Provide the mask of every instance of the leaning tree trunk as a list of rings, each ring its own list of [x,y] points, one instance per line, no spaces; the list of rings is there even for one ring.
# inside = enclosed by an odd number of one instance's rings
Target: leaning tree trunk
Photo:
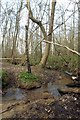
[[[29,11],[30,13],[29,18],[38,25],[39,25],[40,28],[43,34],[45,40],[52,41],[52,36],[53,28],[54,16],[56,1],[54,0],[52,0],[52,4],[51,13],[50,23],[49,28],[49,33],[47,37],[47,32],[46,32],[44,27],[41,21],[40,21],[36,19],[35,18],[33,15],[32,11],[29,5]],[[50,48],[50,44],[48,43],[46,43],[45,51],[44,52],[43,57],[42,57],[40,62],[39,65],[43,67],[45,67],[49,54]],[[28,9],[28,4],[26,6]]]
[[[55,0],[52,0],[52,5],[51,12],[50,23],[49,28],[49,32],[47,40],[51,42],[52,40],[52,35],[53,29],[54,17],[55,7],[56,3]],[[49,54],[50,48],[51,45],[48,43],[46,45],[45,51],[41,60],[39,64],[40,65],[43,67],[45,67]]]

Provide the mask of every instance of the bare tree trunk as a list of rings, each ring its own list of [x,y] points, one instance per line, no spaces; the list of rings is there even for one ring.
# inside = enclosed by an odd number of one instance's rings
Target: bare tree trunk
[[[5,38],[7,31],[8,19],[7,15],[6,18],[5,24],[3,28],[3,34],[2,47],[2,52],[4,58],[5,52]]]
[[[39,32],[38,29],[34,32],[36,32],[35,35],[36,33],[35,37],[36,36],[35,42],[35,46],[37,46],[38,42],[38,37],[37,33]],[[35,50],[35,62],[37,62],[38,54],[38,46]]]
[[[31,1],[27,0],[28,8],[28,12],[27,21],[27,25],[25,27],[26,31],[25,40],[26,45],[25,50],[26,54],[25,52],[26,56],[26,60],[28,71],[28,73],[31,73],[31,69],[29,57],[29,50],[28,46],[29,48],[28,39],[28,35],[29,23],[30,10],[30,2]]]
[[[40,42],[40,61],[42,57],[42,42]],[[42,33],[40,29],[40,36],[42,36]]]
[[[25,40],[26,38],[25,43],[26,41],[26,49],[25,47],[26,51],[26,60],[27,64],[28,72],[31,73],[31,68],[29,59],[29,55],[28,44],[28,26],[25,26],[26,32]]]
[[[47,36],[47,32],[46,32],[44,27],[42,23],[40,23],[42,22],[34,18],[33,14],[31,10],[31,8],[29,9],[30,13],[30,14],[29,18],[34,22],[39,25],[40,28],[43,34],[45,40],[52,41],[52,36],[53,28],[54,16],[56,1],[54,0],[52,0],[52,4],[51,13],[50,21],[49,30],[48,38]],[[48,43],[46,43],[46,45],[44,53],[42,58],[39,64],[41,67],[45,67],[49,54],[50,48],[50,44]],[[27,7],[28,9],[28,4],[26,5]]]
[[[16,18],[15,31],[13,39],[13,43],[12,54],[12,63],[15,63],[15,58],[16,46],[17,38],[19,31],[19,25],[20,15],[21,9],[22,11],[23,0],[21,0],[21,4],[18,11],[17,12]]]
[[[16,39],[17,39],[14,35],[13,39],[13,43],[12,52],[12,56],[11,54],[12,58],[12,64],[16,63],[15,62],[15,55],[16,49],[15,51],[16,47]]]
[[[33,37],[33,33],[31,31],[30,36],[30,40],[31,44],[30,42],[31,46],[30,45],[31,49],[30,47],[31,50],[31,55],[33,59],[34,54],[34,50]]]
[[[47,40],[51,42],[52,40],[52,33],[53,29],[54,15],[56,2],[53,0],[52,0],[52,4],[51,13],[50,23],[49,28],[49,34]],[[43,67],[45,67],[49,54],[51,44],[50,46],[50,44],[46,44],[46,46],[45,51],[41,60],[39,64],[40,65]]]

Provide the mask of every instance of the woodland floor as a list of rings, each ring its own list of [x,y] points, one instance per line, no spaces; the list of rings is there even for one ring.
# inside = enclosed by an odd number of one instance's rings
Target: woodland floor
[[[15,88],[16,88],[20,87],[18,85],[17,76],[21,71],[25,71],[27,67],[18,65],[14,65],[7,63],[3,63],[1,68],[8,71],[10,84],[8,85],[6,89],[3,90],[2,106],[2,110],[0,114],[2,114],[2,118],[9,118],[17,120],[18,119],[28,119],[30,118],[31,120],[40,119],[47,119],[47,120],[51,118],[51,119],[54,118],[60,119],[70,118],[75,119],[73,118],[79,119],[80,115],[80,94],[74,92],[73,87],[71,91],[65,93],[65,94],[62,93],[58,94],[53,85],[57,85],[58,88],[61,87],[65,86],[66,84],[73,83],[73,82],[70,77],[59,71],[47,69],[48,68],[42,69],[36,66],[32,67],[32,72],[40,77],[39,83],[41,86],[42,87],[33,89],[29,90],[23,89],[20,88],[25,96],[18,100],[13,97],[9,96],[10,97],[5,97],[7,90],[10,91],[14,91],[10,94],[14,94],[15,92]],[[80,91],[80,88],[78,88],[79,89]],[[53,92],[54,91],[56,92]]]

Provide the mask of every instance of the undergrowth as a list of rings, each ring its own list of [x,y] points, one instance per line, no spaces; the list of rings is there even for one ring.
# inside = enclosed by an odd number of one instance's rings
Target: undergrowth
[[[61,56],[63,57],[56,55],[52,55],[54,56],[49,56],[48,60],[47,65],[52,67],[53,69],[57,69],[63,71],[68,70],[66,71],[74,72],[75,72],[75,71],[78,67],[78,59],[76,55],[70,56],[72,55],[67,55]]]
[[[0,70],[0,74],[2,82],[0,82],[1,83],[3,88],[7,86],[8,84],[8,82],[9,80],[7,71],[3,70]]]
[[[34,75],[31,73],[25,72],[21,72],[19,76],[21,81],[25,83],[28,83],[38,81],[38,77]]]

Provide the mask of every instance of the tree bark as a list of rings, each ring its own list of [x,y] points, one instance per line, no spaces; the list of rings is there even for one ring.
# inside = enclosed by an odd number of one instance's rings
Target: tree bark
[[[78,51],[80,54],[80,0],[78,0]],[[78,78],[80,81],[80,56],[78,56]]]
[[[29,50],[28,46],[29,48],[28,41],[28,35],[29,23],[30,10],[30,1],[27,0],[28,10],[27,23],[26,27],[25,25],[26,32],[25,39],[26,47],[25,48],[26,60],[28,71],[28,73],[31,73],[31,69],[29,57]]]
[[[31,68],[29,59],[29,55],[28,44],[28,26],[27,25],[25,26],[26,32],[26,38],[25,36],[26,41],[25,39],[26,45],[26,59],[28,71],[28,73],[31,73]]]

